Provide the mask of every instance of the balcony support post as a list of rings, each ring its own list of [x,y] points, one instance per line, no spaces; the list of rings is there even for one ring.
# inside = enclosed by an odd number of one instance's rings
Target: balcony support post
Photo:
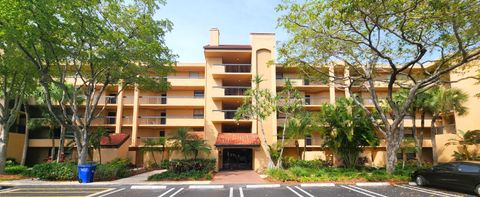
[[[334,65],[332,64],[330,65],[329,66],[329,92],[330,100],[330,104],[335,104],[335,92],[334,75]]]
[[[117,104],[116,120],[115,133],[121,133],[122,118],[123,108],[123,99],[124,91],[120,91],[122,90],[122,84],[119,84],[118,87],[118,91],[119,91],[117,95]]]
[[[131,144],[132,146],[136,146],[137,144],[137,140],[138,124],[138,120],[139,102],[139,93],[140,91],[137,85],[135,85],[134,92],[134,101],[133,110],[132,127]]]

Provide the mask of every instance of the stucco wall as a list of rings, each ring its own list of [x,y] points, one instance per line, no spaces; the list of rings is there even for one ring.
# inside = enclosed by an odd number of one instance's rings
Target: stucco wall
[[[7,158],[15,158],[16,161],[19,162],[21,161],[22,157],[23,146],[25,134],[15,133],[9,133],[9,137],[7,149]]]

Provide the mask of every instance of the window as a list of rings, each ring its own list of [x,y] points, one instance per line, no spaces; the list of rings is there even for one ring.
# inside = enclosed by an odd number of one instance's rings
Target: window
[[[167,114],[166,116],[166,111],[161,111],[160,114],[160,124],[166,124],[166,118]]]
[[[199,73],[197,72],[189,72],[189,78],[194,79],[198,79],[199,77]]]
[[[310,85],[310,81],[311,80],[307,79],[302,80],[304,81],[304,85]]]
[[[196,119],[203,119],[204,117],[204,110],[202,109],[194,109],[193,114],[193,118]]]
[[[283,73],[276,73],[276,79],[283,79],[284,78]]]
[[[305,136],[305,141],[306,145],[312,145],[312,137],[310,135],[306,135],[308,136]]]
[[[116,104],[117,102],[117,95],[112,93],[110,93],[107,97],[107,104]]]
[[[166,93],[162,93],[161,96],[161,104],[167,104],[167,94]]]
[[[466,164],[461,164],[460,166],[459,164],[458,170],[459,172],[470,173],[476,173],[480,172],[480,170],[478,166]]]
[[[203,98],[204,96],[204,90],[194,90],[194,98]]]
[[[309,95],[305,95],[304,99],[305,105],[311,105],[311,96]]]
[[[195,127],[191,129],[195,132],[199,132],[202,131],[203,132],[204,131],[203,127]]]
[[[434,167],[434,171],[454,171],[455,169],[455,167],[451,164],[441,164],[443,165],[439,165]]]
[[[116,122],[116,112],[108,112],[107,115],[106,120],[108,125],[109,124],[115,124]]]
[[[160,130],[159,133],[159,137],[165,137],[165,131],[164,130]]]

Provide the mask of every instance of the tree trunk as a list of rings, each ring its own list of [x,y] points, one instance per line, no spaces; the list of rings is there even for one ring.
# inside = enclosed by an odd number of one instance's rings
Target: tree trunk
[[[268,145],[266,138],[265,132],[263,124],[263,120],[258,120],[258,121],[260,125],[261,131],[262,132],[261,139],[262,139],[261,146],[263,150],[266,155],[268,162],[267,168],[270,169],[274,167],[275,167],[273,163],[272,158],[270,156]]]
[[[24,139],[22,155],[21,161],[20,163],[21,165],[25,165],[27,155],[29,139],[29,126],[28,126],[30,118],[28,110],[28,105],[25,101],[24,105],[25,115],[25,130]]]
[[[85,165],[87,162],[87,160],[89,152],[88,131],[87,128],[82,128],[82,129],[79,133],[80,135],[77,142],[78,161],[77,160],[78,165]],[[81,144],[80,147],[78,144]]]
[[[54,126],[51,126],[50,129],[51,140],[52,144],[50,154],[51,155],[49,160],[53,161],[55,157],[55,139],[54,130]]]
[[[285,135],[287,122],[288,118],[287,120],[288,115],[286,115],[284,121],[285,121],[283,126],[282,135],[281,145],[281,149],[279,157],[277,161],[277,166],[278,168],[282,168],[282,158],[284,150]]]
[[[295,145],[297,152],[298,159],[301,159],[302,155],[301,156],[301,152],[299,144],[298,139],[295,139]]]
[[[306,144],[306,140],[304,140],[304,144],[302,156],[302,160],[305,160]]]
[[[392,174],[394,171],[396,166],[397,160],[397,156],[396,156],[399,149],[400,142],[400,138],[397,133],[398,132],[386,132],[388,133],[387,138],[387,144],[386,148],[387,154],[387,160],[386,167],[387,173]]]
[[[438,164],[438,160],[436,148],[436,138],[435,140],[436,133],[436,129],[435,124],[436,120],[438,117],[438,115],[434,115],[432,118],[431,125],[431,134],[430,134],[432,146],[432,152],[433,164],[436,165]]]
[[[2,124],[4,125],[0,125],[0,165],[0,174],[4,174],[5,172],[6,157],[9,133],[9,128],[7,128],[6,124]]]
[[[154,152],[153,150],[149,152],[151,153],[151,154],[155,164],[157,164],[157,163]]]
[[[64,151],[65,135],[66,130],[64,126],[62,124],[60,127],[61,130],[60,135],[60,139],[57,155],[56,161],[58,162],[62,162],[64,158],[63,159],[64,155]]]
[[[99,163],[102,164],[102,160],[101,151],[101,147],[99,147],[97,151],[98,151],[99,159]]]
[[[416,144],[417,148],[419,148],[416,153],[417,161],[417,166],[420,167],[423,165],[423,156],[422,158],[423,150],[423,144],[424,132],[425,124],[424,126],[425,114],[426,112],[422,110],[421,119],[421,128],[419,132],[416,140]]]

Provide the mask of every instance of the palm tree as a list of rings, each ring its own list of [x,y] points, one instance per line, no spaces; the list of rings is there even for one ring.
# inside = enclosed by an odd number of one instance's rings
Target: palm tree
[[[155,165],[158,165],[158,163],[155,157],[155,152],[162,152],[160,160],[161,160],[162,162],[166,144],[166,138],[162,137],[158,137],[160,138],[145,138],[142,140],[144,144],[144,146],[139,149],[143,152],[145,152],[150,153],[154,161]]]
[[[99,157],[99,161],[100,165],[102,163],[101,148],[101,142],[102,138],[107,137],[108,140],[111,141],[110,134],[107,130],[102,127],[100,127],[96,129],[98,130],[94,130],[89,137],[89,142],[93,149],[97,150],[98,152]]]
[[[298,158],[302,158],[303,159],[305,158],[306,146],[306,141],[304,144],[303,150],[303,154],[300,153],[302,152],[300,149],[298,139],[304,139],[308,136],[312,134],[313,131],[315,131],[315,124],[313,124],[313,121],[312,114],[308,112],[304,112],[299,114],[294,117],[290,118],[286,126],[286,134],[288,138],[295,139],[295,145],[297,150],[297,154]]]
[[[187,128],[179,128],[176,136],[171,139],[174,140],[173,144],[173,148],[179,151],[183,154],[185,159],[187,159],[189,155],[193,155],[193,159],[197,159],[199,153],[202,152],[209,154],[211,150],[211,149],[208,144],[205,143],[205,140],[201,139],[200,139],[195,135],[193,135],[189,133]]]
[[[461,90],[462,89],[452,88],[439,87],[435,87],[431,89],[431,97],[430,101],[428,105],[430,110],[432,114],[431,129],[432,150],[433,158],[433,163],[436,164],[438,163],[436,148],[436,143],[435,136],[437,133],[437,129],[435,124],[436,120],[442,116],[443,118],[448,120],[450,112],[455,112],[459,115],[464,115],[467,111],[467,107],[463,105],[468,99],[468,95]]]

